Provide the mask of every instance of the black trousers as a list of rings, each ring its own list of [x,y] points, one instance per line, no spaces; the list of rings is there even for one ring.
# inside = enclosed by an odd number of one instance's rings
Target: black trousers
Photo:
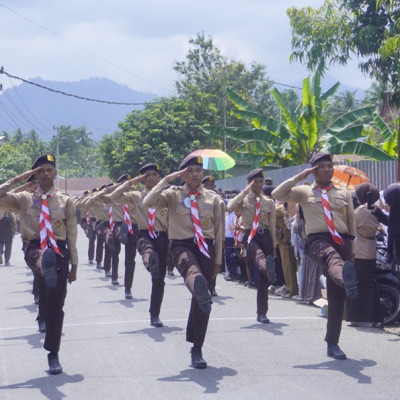
[[[273,244],[271,235],[269,230],[264,230],[263,233],[257,233],[248,245],[247,240],[251,230],[246,230],[243,240],[247,250],[247,262],[252,264],[248,267],[255,265],[258,272],[257,291],[257,314],[261,314],[266,315],[268,308],[268,288],[270,284],[269,280],[266,274],[266,255],[273,255]]]
[[[166,232],[160,232],[156,239],[151,238],[147,230],[139,231],[137,243],[139,252],[142,257],[144,265],[147,269],[150,254],[154,251],[158,253],[160,262],[158,279],[152,279],[152,288],[150,302],[150,307],[149,311],[152,316],[159,316],[164,293],[168,251],[169,245],[169,241]]]
[[[128,235],[128,240],[125,246],[125,267],[124,282],[125,290],[131,290],[133,283],[134,274],[135,270],[135,265],[136,265],[135,261],[137,249],[137,243],[138,227],[136,224],[132,224],[133,233]]]
[[[344,238],[344,245],[337,245],[329,234],[322,233],[310,235],[307,239],[306,244],[307,255],[316,263],[323,267],[324,274],[326,275],[327,281],[328,314],[327,323],[327,330],[325,338],[325,342],[338,344],[340,336],[346,295],[342,275],[344,261],[351,260],[351,240]]]
[[[96,222],[96,226],[95,228],[97,244],[96,247],[96,258],[95,258],[97,263],[101,263],[103,259],[103,255],[104,239],[102,233],[102,226],[103,222],[100,220]]]
[[[205,339],[210,313],[203,313],[200,309],[197,300],[194,295],[194,281],[197,276],[203,275],[207,281],[209,289],[211,288],[213,271],[215,266],[215,247],[212,240],[207,240],[209,251],[211,258],[207,257],[201,253],[196,243],[194,243],[194,239],[189,239],[185,240],[172,240],[170,249],[172,261],[183,278],[186,286],[192,294],[191,304],[188,319],[186,333],[186,341],[193,343],[197,347],[202,347]]]
[[[43,347],[50,352],[58,353],[60,348],[61,339],[64,316],[63,308],[67,292],[67,284],[69,269],[70,253],[66,246],[65,242],[58,241],[57,243],[64,257],[57,254],[57,267],[58,271],[57,280],[57,286],[53,289],[47,288],[43,276],[38,276],[39,284],[39,311],[38,320],[44,320],[46,323],[46,335]],[[35,274],[36,266],[39,255],[39,251],[40,245],[38,240],[29,243],[25,251],[25,259],[27,263],[32,269]]]

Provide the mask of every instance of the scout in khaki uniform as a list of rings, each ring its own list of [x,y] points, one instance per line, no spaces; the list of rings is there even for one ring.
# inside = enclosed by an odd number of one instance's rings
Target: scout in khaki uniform
[[[82,202],[92,191],[88,190],[83,193],[83,195],[75,201],[75,207],[80,213],[80,224],[85,234],[89,241],[88,250],[88,261],[90,265],[94,263],[95,246],[96,236],[96,220],[93,209],[82,207]]]
[[[182,162],[178,171],[167,176],[163,179],[148,193],[143,202],[145,207],[160,209],[168,207],[168,236],[171,241],[171,258],[184,280],[186,286],[192,294],[192,298],[186,332],[186,341],[193,343],[191,354],[192,366],[196,368],[206,368],[207,364],[202,355],[202,347],[204,342],[211,309],[211,298],[209,290],[212,280],[218,273],[222,260],[222,245],[224,237],[220,202],[217,195],[203,188],[201,181],[203,177],[203,163],[201,157],[187,156]],[[173,181],[180,177],[186,182],[183,186],[167,188]]]
[[[263,169],[255,169],[247,175],[248,184],[244,190],[228,202],[227,208],[228,212],[237,211],[241,212],[243,226],[245,230],[245,234],[243,238],[247,252],[247,262],[254,264],[259,272],[259,276],[257,288],[257,321],[261,323],[268,323],[270,322],[266,315],[268,310],[268,287],[276,282],[275,262],[275,253],[276,243],[275,232],[276,214],[274,201],[263,194],[262,187],[264,182]]]
[[[142,257],[144,265],[151,274],[152,280],[152,288],[150,304],[150,322],[152,326],[159,327],[163,326],[159,316],[164,293],[166,269],[169,243],[167,232],[167,224],[168,212],[167,208],[158,209],[145,207],[143,203],[143,199],[160,180],[159,169],[157,164],[151,163],[143,166],[139,172],[141,175],[127,181],[115,190],[110,195],[111,200],[120,205],[124,204],[128,206],[129,213],[134,216],[138,226],[139,232],[137,238],[137,244],[139,252]],[[131,187],[142,181],[144,182],[145,188],[141,191],[129,191]],[[128,225],[123,225],[127,228],[129,229]]]
[[[353,205],[350,193],[345,189],[337,187],[332,184],[333,171],[332,154],[318,153],[313,156],[310,162],[312,167],[289,179],[279,185],[272,193],[273,198],[282,201],[291,201],[300,204],[304,213],[306,240],[306,250],[309,257],[316,263],[322,266],[327,277],[328,317],[326,338],[328,356],[337,359],[346,359],[346,355],[338,345],[340,335],[346,292],[349,298],[356,298],[358,294],[355,270],[351,261],[354,253],[355,222]],[[311,186],[305,185],[295,186],[311,174],[314,174],[315,181]]]
[[[49,374],[58,374],[62,372],[58,357],[61,339],[64,314],[63,307],[66,296],[67,281],[70,283],[76,280],[78,257],[76,245],[77,235],[77,226],[73,202],[70,197],[62,194],[54,188],[54,179],[56,175],[55,164],[55,157],[51,154],[45,154],[37,159],[32,167],[32,171],[28,171],[8,181],[0,186],[0,207],[20,213],[21,225],[21,236],[24,244],[25,260],[34,272],[40,272],[40,292],[39,301],[46,303],[46,335],[43,347],[50,352],[48,356]],[[9,193],[13,185],[26,180],[31,174],[35,175],[40,186],[33,194],[26,191],[16,193]],[[72,268],[68,269],[71,262]]]

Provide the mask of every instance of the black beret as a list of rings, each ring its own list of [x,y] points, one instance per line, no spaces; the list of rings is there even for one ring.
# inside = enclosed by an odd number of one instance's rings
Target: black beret
[[[103,190],[106,186],[105,184],[100,187],[96,189],[92,189],[92,192],[99,191]]]
[[[213,176],[211,175],[207,175],[209,176],[205,176],[202,180],[202,184],[206,183],[207,182],[215,182],[215,180]]]
[[[247,180],[250,181],[258,177],[264,177],[264,172],[262,168],[258,168],[258,169],[251,170],[247,176]]]
[[[114,185],[114,183],[112,182],[104,186],[104,188],[108,188]]]
[[[199,166],[203,167],[203,161],[202,157],[198,156],[188,155],[188,156],[184,158],[179,167],[179,170],[182,170],[190,166]]]
[[[34,169],[40,166],[40,165],[49,164],[53,165],[54,168],[56,165],[55,156],[49,152],[38,157],[35,161],[32,166],[32,169]]]
[[[143,174],[148,171],[152,170],[158,172],[159,172],[159,166],[157,164],[153,163],[149,163],[141,167],[139,171],[140,174]]]
[[[313,165],[319,162],[324,161],[332,161],[333,155],[329,153],[317,153],[312,156],[310,160],[311,165]]]
[[[87,190],[83,192],[83,195],[85,195],[91,192],[90,190]]]
[[[122,175],[117,179],[117,183],[120,183],[131,179],[131,175],[129,174],[126,174]]]

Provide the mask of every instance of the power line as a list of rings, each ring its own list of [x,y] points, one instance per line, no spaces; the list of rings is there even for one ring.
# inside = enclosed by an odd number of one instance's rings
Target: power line
[[[0,2],[0,6],[4,8],[38,27],[60,39],[65,41],[96,58],[134,77],[155,86],[167,91],[167,89],[160,85],[135,74],[128,70],[115,64],[112,62],[94,53],[80,45],[67,39],[60,35],[50,30],[44,26],[40,24],[21,14],[7,6],[1,3]]]
[[[147,103],[134,103],[122,102],[118,102],[89,98],[77,95],[64,92],[59,90],[53,89],[19,77],[12,75],[5,71],[3,67],[1,67],[0,72],[1,75],[3,73],[10,78],[18,79],[19,80],[24,82],[52,92],[61,94],[67,96],[72,97],[83,100],[101,103],[116,105],[126,105],[133,106],[144,105]]]

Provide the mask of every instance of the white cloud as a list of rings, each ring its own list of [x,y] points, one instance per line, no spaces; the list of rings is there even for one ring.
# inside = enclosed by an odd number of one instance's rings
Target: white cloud
[[[323,0],[278,0],[240,0],[120,0],[112,2],[97,0],[71,0],[60,2],[49,0],[37,0],[33,6],[31,0],[4,0],[0,3],[14,11],[0,6],[0,34],[1,62],[7,72],[27,79],[39,76],[45,79],[64,81],[80,80],[94,76],[106,77],[120,83],[124,83],[137,90],[165,95],[171,94],[174,89],[174,81],[177,77],[172,67],[175,61],[183,60],[187,52],[189,38],[202,31],[211,36],[225,57],[243,60],[246,64],[255,61],[266,65],[268,74],[272,79],[285,83],[299,82],[306,74],[305,68],[298,64],[289,64],[291,34],[286,9],[295,3],[297,7],[318,6]],[[351,70],[334,68],[331,73],[339,80],[352,85],[365,84],[366,80],[355,67]],[[0,75],[0,83],[7,87],[8,83]]]

